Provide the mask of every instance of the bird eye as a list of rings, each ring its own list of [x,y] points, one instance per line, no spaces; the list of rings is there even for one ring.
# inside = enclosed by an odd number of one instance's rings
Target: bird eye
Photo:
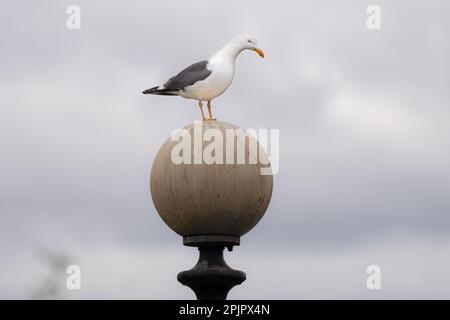
[[[248,43],[251,43],[253,41],[249,40],[248,39]]]

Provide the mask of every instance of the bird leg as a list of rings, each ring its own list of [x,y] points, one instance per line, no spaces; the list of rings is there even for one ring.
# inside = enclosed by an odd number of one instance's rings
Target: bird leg
[[[210,99],[207,103],[208,112],[209,114],[209,119],[207,120],[216,120],[216,119],[212,117],[211,105],[211,101]]]
[[[199,101],[198,105],[200,109],[202,117],[202,121],[203,121],[207,120],[204,114],[203,110],[203,106],[202,101],[199,100],[198,103]]]

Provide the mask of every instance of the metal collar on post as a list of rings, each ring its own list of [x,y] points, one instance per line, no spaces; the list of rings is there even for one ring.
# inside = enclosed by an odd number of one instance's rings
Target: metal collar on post
[[[239,237],[206,235],[204,236],[188,236],[183,238],[184,244],[188,246],[196,246],[199,250],[199,259],[196,265],[192,269],[178,273],[177,279],[180,283],[191,288],[194,292],[198,300],[226,300],[229,291],[235,286],[240,284],[247,279],[244,272],[233,269],[226,264],[223,255],[223,251],[226,246],[231,252],[233,245],[239,245]]]

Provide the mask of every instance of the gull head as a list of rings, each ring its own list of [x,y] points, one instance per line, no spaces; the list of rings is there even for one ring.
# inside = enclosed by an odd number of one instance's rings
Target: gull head
[[[258,46],[256,39],[255,39],[249,35],[242,35],[238,37],[235,40],[242,49],[243,50],[250,50],[254,51],[262,58],[264,58],[264,53]]]

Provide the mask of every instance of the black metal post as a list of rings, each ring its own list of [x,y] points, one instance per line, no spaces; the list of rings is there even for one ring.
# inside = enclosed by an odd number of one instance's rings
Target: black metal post
[[[226,300],[228,293],[233,287],[242,283],[246,278],[245,272],[233,269],[226,264],[223,255],[223,251],[226,246],[231,252],[233,245],[239,245],[239,238],[233,237],[213,236],[198,236],[196,237],[184,237],[184,243],[185,245],[198,247],[199,253],[199,259],[196,265],[192,269],[185,271],[179,273],[177,278],[180,283],[191,288],[194,292],[198,300]]]

